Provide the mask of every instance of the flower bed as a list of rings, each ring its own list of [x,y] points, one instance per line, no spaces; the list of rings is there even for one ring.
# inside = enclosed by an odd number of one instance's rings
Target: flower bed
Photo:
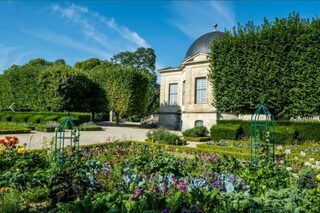
[[[315,167],[305,168],[304,164],[292,164],[290,160],[286,160],[278,165],[265,164],[257,168],[251,168],[248,161],[229,155],[206,153],[208,149],[198,149],[171,145],[128,141],[103,144],[82,146],[79,152],[74,153],[66,147],[66,156],[64,166],[60,168],[52,161],[47,150],[31,151],[19,146],[16,138],[8,137],[0,152],[0,164],[2,171],[0,175],[0,204],[5,212],[14,207],[15,211],[48,211],[52,210],[60,212],[105,212],[109,211],[120,212],[249,212],[259,211],[264,212],[293,212],[297,210],[304,212],[320,212],[320,170]],[[292,154],[287,151],[286,156]],[[182,158],[180,152],[185,153]]]

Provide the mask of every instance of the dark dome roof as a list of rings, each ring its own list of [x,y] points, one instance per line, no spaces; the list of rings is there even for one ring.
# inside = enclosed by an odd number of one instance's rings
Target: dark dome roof
[[[210,53],[210,46],[213,41],[218,39],[224,35],[224,33],[219,31],[213,31],[215,32],[210,32],[203,35],[194,41],[190,47],[189,48],[185,57],[186,58],[193,56],[198,53],[200,52],[203,53]]]

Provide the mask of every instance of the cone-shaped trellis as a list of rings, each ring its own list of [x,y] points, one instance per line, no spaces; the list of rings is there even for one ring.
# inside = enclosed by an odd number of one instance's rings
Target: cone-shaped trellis
[[[274,162],[274,154],[275,124],[273,115],[271,114],[265,106],[263,101],[261,101],[259,107],[251,117],[250,140],[250,157],[252,166],[257,166],[262,163]]]
[[[65,160],[65,153],[64,149],[66,145],[70,145],[71,150],[74,151],[78,149],[79,147],[79,141],[80,133],[79,129],[75,126],[70,116],[69,112],[68,115],[66,119],[62,122],[62,124],[55,128],[55,136],[53,149],[52,151],[53,155],[53,159],[58,162],[59,165],[63,165]]]

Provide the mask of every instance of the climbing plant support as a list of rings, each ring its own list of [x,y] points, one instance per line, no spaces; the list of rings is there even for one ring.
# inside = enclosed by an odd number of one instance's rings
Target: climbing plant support
[[[258,108],[255,112],[251,117],[250,140],[250,158],[252,166],[257,166],[264,163],[270,162],[274,162],[274,154],[275,132],[275,123],[273,115],[269,112],[265,105],[263,101],[260,101],[260,104]]]

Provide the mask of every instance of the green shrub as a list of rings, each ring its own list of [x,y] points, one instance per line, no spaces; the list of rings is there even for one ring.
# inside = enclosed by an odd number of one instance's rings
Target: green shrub
[[[41,124],[45,124],[50,121],[58,121],[59,120],[61,116],[56,114],[52,114],[54,115],[50,115],[44,116],[41,120]]]
[[[27,127],[21,126],[14,123],[0,123],[0,134],[15,134],[30,133],[31,130]]]
[[[82,131],[101,131],[102,129],[102,127],[100,126],[79,126],[79,130]]]
[[[32,116],[28,118],[27,123],[35,124],[40,123],[42,118],[43,118],[43,115],[38,115],[40,114],[36,115],[32,115]]]
[[[80,124],[91,121],[91,116],[90,114],[78,113],[74,113],[74,118],[75,116],[78,123],[79,124]]]
[[[284,140],[287,143],[299,143],[310,140],[313,141],[320,141],[320,122],[316,121],[298,121],[278,120],[280,121],[275,121],[276,137],[276,141],[280,141],[282,144]],[[243,128],[245,137],[250,137],[250,131],[251,123],[250,121],[232,120],[221,120],[216,123],[219,125],[239,125]],[[287,135],[287,139],[284,139],[285,135]],[[288,128],[288,130],[285,129]],[[279,134],[279,136],[276,135]]]
[[[186,141],[189,141],[202,142],[210,141],[212,139],[208,136],[206,137],[186,137],[182,138]]]
[[[13,114],[12,118],[12,122],[21,123],[26,123],[28,119],[29,118],[33,115],[31,114],[23,114],[17,113],[19,114]]]
[[[54,126],[44,125],[37,125],[35,128],[36,131],[45,132],[55,132],[55,128]]]
[[[196,127],[189,129],[186,130],[182,133],[184,137],[204,137],[208,136],[208,129],[204,126],[196,126]]]
[[[221,125],[214,125],[212,126],[210,131],[211,137],[211,139],[216,140],[225,139],[238,140],[242,138],[244,134],[243,128],[238,124],[233,124],[223,125],[219,124]]]
[[[179,145],[183,145],[184,143],[179,136],[175,135],[175,134],[168,131],[162,128],[159,128],[159,129],[151,131],[150,130],[147,134],[147,138],[152,141],[157,142],[168,144]]]
[[[8,115],[4,115],[1,117],[1,121],[4,122],[11,122],[12,120],[12,115],[10,114],[6,114]]]

